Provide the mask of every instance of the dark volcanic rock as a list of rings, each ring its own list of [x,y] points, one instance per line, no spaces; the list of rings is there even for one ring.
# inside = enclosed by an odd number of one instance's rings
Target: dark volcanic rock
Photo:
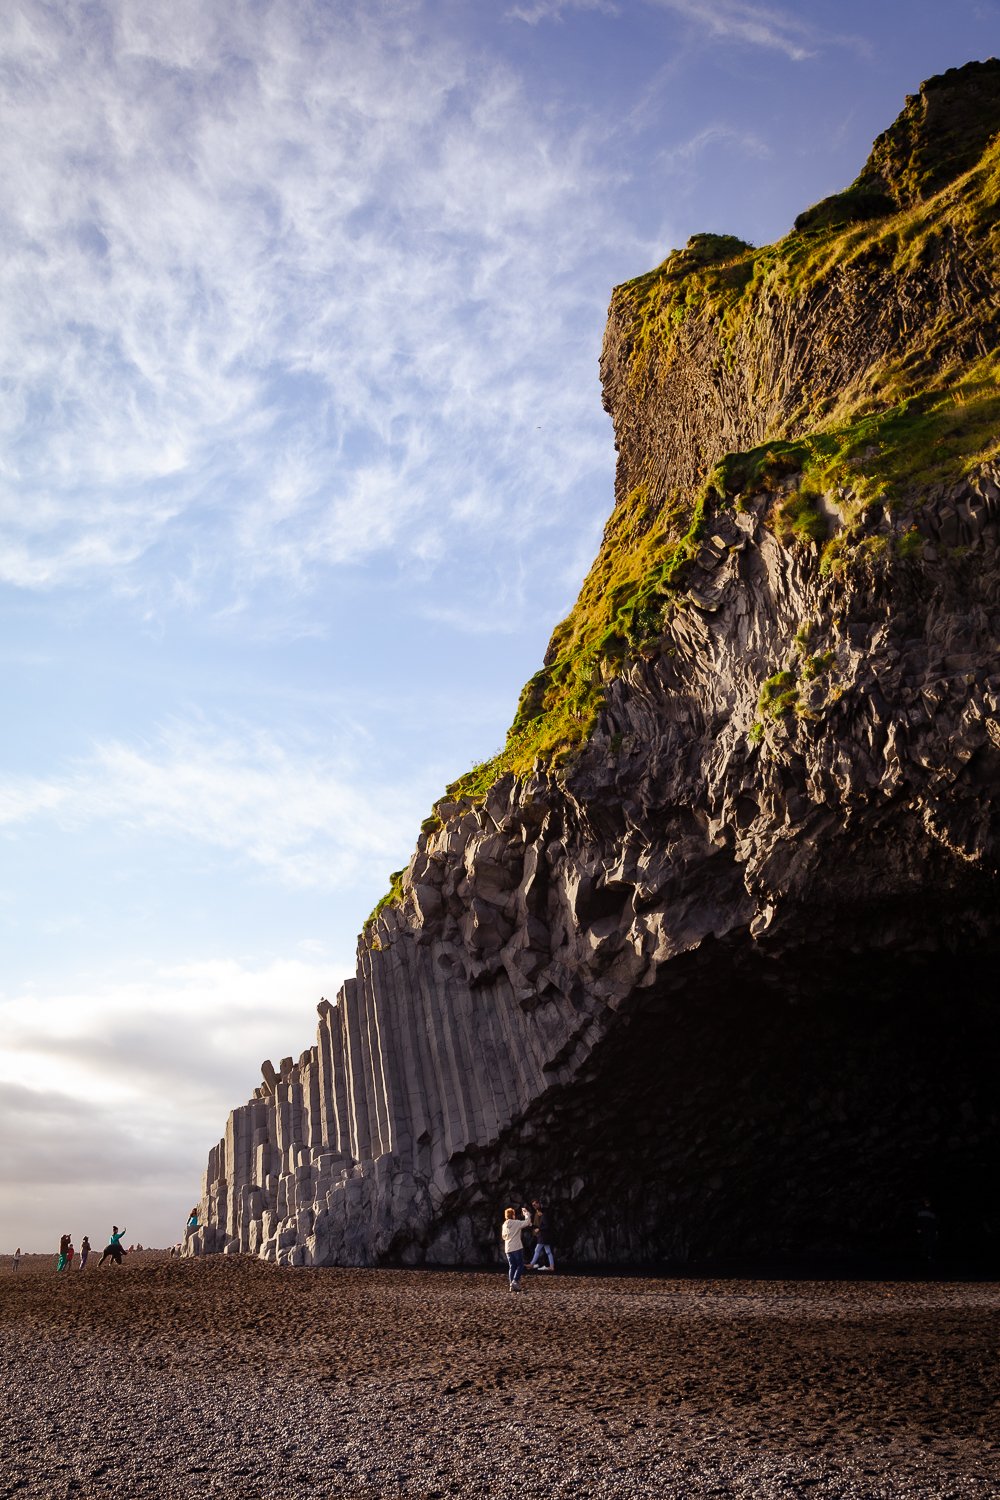
[[[652,1260],[730,1254],[915,1250],[914,1205],[928,1195],[940,1213],[945,1251],[977,1254],[1000,1239],[991,1192],[1000,1125],[996,1086],[1000,1041],[995,991],[1000,764],[1000,605],[996,251],[998,153],[981,121],[1000,108],[1000,68],[988,63],[930,81],[879,143],[860,181],[885,196],[845,229],[825,213],[766,251],[707,235],[614,295],[601,367],[619,452],[615,507],[596,566],[532,684],[490,784],[456,788],[426,827],[396,896],[365,929],[357,977],[321,1008],[317,1046],[273,1069],[211,1155],[195,1252],[226,1248],[299,1263],[494,1259],[501,1207],[539,1193],[551,1202],[559,1250],[578,1259]]]

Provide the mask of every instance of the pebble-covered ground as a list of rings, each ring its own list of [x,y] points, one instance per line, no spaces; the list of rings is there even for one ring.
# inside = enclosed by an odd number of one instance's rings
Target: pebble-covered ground
[[[0,1494],[22,1497],[347,1497],[754,1497],[994,1497],[1000,1494],[1000,1284],[645,1279],[536,1273],[520,1298],[507,1294],[502,1274],[280,1269],[243,1258],[177,1261],[149,1251],[113,1266],[57,1275],[50,1257],[26,1257],[17,1274],[0,1262]]]

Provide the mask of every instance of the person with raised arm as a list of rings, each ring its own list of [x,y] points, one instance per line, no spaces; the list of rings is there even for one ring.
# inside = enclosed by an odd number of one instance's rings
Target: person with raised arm
[[[507,1207],[501,1229],[501,1238],[509,1269],[509,1292],[518,1292],[522,1290],[521,1280],[524,1267],[524,1256],[522,1244],[522,1234],[533,1226],[530,1209],[522,1207],[522,1219],[517,1219],[515,1207]]]
[[[110,1257],[116,1264],[121,1265],[124,1252],[120,1242],[127,1231],[124,1227],[120,1232],[118,1226],[113,1224],[112,1234],[99,1263],[99,1268],[103,1265],[105,1260]]]

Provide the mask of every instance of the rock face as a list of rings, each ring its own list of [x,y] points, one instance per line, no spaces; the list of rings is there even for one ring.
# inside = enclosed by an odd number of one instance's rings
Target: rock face
[[[802,216],[792,236],[763,251],[706,235],[614,295],[601,369],[619,453],[615,509],[591,577],[524,698],[507,750],[482,784],[457,783],[427,824],[396,894],[364,930],[357,975],[321,1013],[315,1047],[272,1068],[211,1153],[192,1252],[241,1251],[292,1264],[493,1262],[503,1205],[541,1195],[551,1204],[558,1250],[576,1259],[652,1261],[740,1253],[805,1253],[911,1249],[916,1202],[932,1199],[952,1254],[1000,1242],[1000,1218],[989,1190],[1000,1140],[997,875],[1000,844],[1000,482],[996,383],[998,151],[982,132],[984,113],[1000,114],[1000,64],[975,64],[923,85],[852,189]]]

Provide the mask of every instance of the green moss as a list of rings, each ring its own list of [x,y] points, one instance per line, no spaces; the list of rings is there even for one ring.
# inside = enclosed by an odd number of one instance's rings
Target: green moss
[[[842,532],[830,540],[823,548],[820,559],[820,573],[824,576],[841,577],[849,563],[851,554],[851,540],[848,532]]]
[[[631,658],[658,648],[666,611],[680,600],[689,568],[706,533],[710,515],[760,493],[778,493],[791,475],[799,476],[797,489],[776,501],[768,519],[782,540],[821,546],[820,572],[838,578],[850,566],[892,566],[893,556],[907,560],[918,556],[923,539],[901,539],[892,550],[885,537],[867,537],[852,524],[872,504],[892,508],[913,503],[926,486],[955,480],[1000,452],[1000,366],[985,358],[951,386],[825,426],[796,439],[771,441],[745,453],[727,453],[690,503],[677,494],[655,499],[643,483],[633,488],[612,512],[598,556],[570,613],[554,632],[544,666],[526,684],[504,748],[453,783],[449,794],[481,799],[502,774],[525,775],[535,763],[562,765],[587,741],[603,704],[605,688]],[[848,524],[832,538],[818,503],[819,494],[842,497],[836,503]]]
[[[802,677],[806,680],[814,680],[822,674],[828,671],[835,661],[835,654],[832,650],[807,657],[804,661],[802,667]]]
[[[801,215],[793,231],[774,245],[755,248],[732,236],[698,235],[654,270],[615,289],[611,312],[623,374],[639,412],[657,412],[678,356],[692,346],[714,350],[716,370],[737,369],[737,359],[753,352],[760,327],[830,308],[828,324],[810,323],[810,370],[784,372],[797,403],[753,451],[726,454],[699,489],[664,491],[651,466],[614,508],[597,557],[572,609],[554,632],[542,667],[525,686],[505,745],[450,786],[449,795],[481,799],[501,774],[564,766],[580,751],[596,724],[608,685],[630,662],[663,649],[664,624],[673,611],[683,609],[686,579],[713,517],[725,509],[766,512],[782,542],[820,548],[820,572],[838,578],[847,568],[887,568],[919,559],[925,543],[918,527],[893,540],[882,518],[917,505],[928,488],[960,479],[1000,453],[1000,361],[994,311],[978,296],[942,298],[933,318],[917,316],[891,356],[843,360],[837,350],[846,326],[840,312],[891,277],[918,277],[917,286],[939,281],[943,262],[958,254],[986,286],[1000,281],[1000,137],[987,146],[1000,77],[993,63],[976,73],[931,81],[879,143],[868,166],[850,188]],[[762,687],[758,724],[800,708],[795,678],[783,684],[778,673]],[[944,137],[927,126],[944,98],[971,78],[980,103],[942,116]],[[763,411],[775,408],[767,370],[754,377],[752,357],[747,364],[748,398]],[[808,656],[809,631],[795,637],[805,681],[826,670],[825,653]],[[828,537],[831,510],[840,520],[836,535]],[[842,389],[836,372],[850,370]]]
[[[779,501],[772,510],[768,520],[777,537],[784,542],[820,543],[828,539],[829,527],[826,517],[819,510],[816,495],[800,490]]]
[[[911,525],[895,542],[896,555],[904,562],[917,560],[923,555],[924,537],[917,525]]]
[[[927,200],[977,164],[993,136],[1000,130],[1000,65],[994,59],[951,70],[924,83],[918,94],[910,97],[897,120],[876,139],[867,164],[853,186],[822,201],[796,218],[795,230],[822,229],[881,218]]]
[[[801,442],[772,441],[746,452],[725,454],[716,471],[717,480],[722,492],[728,496],[744,492],[759,493],[775,493],[788,477],[800,471],[807,452]]]
[[[405,868],[391,873],[390,878],[390,890],[378,901],[366,920],[363,929],[363,936],[366,941],[370,941],[371,934],[370,930],[375,920],[386,907],[401,904],[403,897],[402,882],[405,872]]]
[[[449,795],[479,798],[504,773],[526,774],[537,760],[558,765],[564,763],[590,735],[604,699],[606,685],[619,674],[624,664],[644,651],[657,649],[662,635],[664,611],[681,593],[688,568],[704,536],[709,509],[725,504],[721,466],[702,487],[689,509],[675,496],[657,504],[641,484],[625,495],[610,518],[598,556],[570,613],[553,633],[544,667],[525,686],[504,749],[471,770],[448,789]]]
[[[863,538],[857,545],[854,551],[853,560],[856,565],[863,565],[875,570],[885,567],[890,561],[892,554],[889,538],[884,535],[875,535]]]
[[[796,677],[793,673],[787,670],[781,670],[774,674],[761,685],[758,700],[757,711],[761,720],[776,719],[792,711],[798,704],[799,700]]]
[[[869,158],[854,187],[889,193],[901,206],[929,198],[976,164],[992,137],[1000,130],[1000,62],[993,58],[950,69],[924,82],[916,94],[908,97],[899,117],[876,140]]]
[[[727,454],[688,505],[680,494],[655,499],[644,483],[634,487],[614,509],[597,558],[570,613],[553,634],[545,664],[525,686],[504,748],[453,783],[449,793],[480,799],[503,773],[526,774],[536,762],[563,765],[589,737],[603,703],[606,686],[636,655],[658,649],[666,611],[677,603],[712,514],[761,493],[778,493],[791,475],[798,475],[797,489],[776,501],[768,520],[783,540],[821,546],[820,572],[838,578],[849,566],[890,567],[894,556],[907,560],[917,556],[923,541],[901,540],[892,551],[885,537],[866,537],[852,523],[870,506],[912,504],[926,486],[957,479],[1000,452],[1000,373],[986,377],[991,361],[984,359],[952,386],[820,428],[797,439],[772,441],[747,452]],[[820,494],[834,496],[847,525],[828,541],[829,524],[817,504]]]
[[[754,276],[754,248],[735,236],[695,235],[684,249],[672,252],[660,267],[615,289],[611,306],[627,333],[629,344],[628,380],[633,386],[644,379],[651,363],[664,356],[689,317],[696,314],[717,315],[739,302]]]
[[[769,520],[782,539],[822,540],[827,525],[818,508],[818,495],[845,494],[856,511],[875,503],[894,505],[909,502],[933,485],[957,481],[1000,454],[1000,358],[982,358],[954,382],[874,411],[862,412],[845,421],[821,425],[796,440],[763,445],[747,454],[727,456],[730,473],[748,489],[767,492],[793,473],[801,476],[796,490],[776,502]]]
[[[849,273],[862,289],[867,278],[930,272],[959,240],[974,250],[985,277],[995,282],[1000,272],[1000,245],[993,231],[1000,220],[1000,137],[979,156],[985,135],[975,130],[976,152],[960,151],[943,177],[932,169],[917,192],[896,181],[886,197],[879,173],[863,175],[851,189],[802,217],[797,228],[775,244],[756,249],[726,237],[696,237],[684,251],[674,252],[659,268],[616,289],[611,309],[625,336],[629,384],[637,386],[671,362],[675,344],[691,315],[715,330],[721,362],[731,367],[739,338],[752,335],[762,300],[803,298],[833,276]],[[954,383],[944,375],[943,351],[973,348],[984,313],[976,298],[943,305],[939,317],[917,325],[899,360],[870,368],[860,361],[854,381],[839,393],[804,393],[806,403],[787,426],[808,427],[824,414],[847,422],[936,388],[947,391]],[[817,338],[836,346],[840,333],[835,319]],[[995,369],[983,374],[987,383],[997,375]],[[930,197],[925,190],[932,181],[936,186]],[[699,253],[702,238],[710,247]]]
[[[793,224],[796,231],[836,228],[883,217],[898,210],[898,204],[889,194],[874,187],[860,187],[856,186],[843,192],[827,197],[798,216]]]

